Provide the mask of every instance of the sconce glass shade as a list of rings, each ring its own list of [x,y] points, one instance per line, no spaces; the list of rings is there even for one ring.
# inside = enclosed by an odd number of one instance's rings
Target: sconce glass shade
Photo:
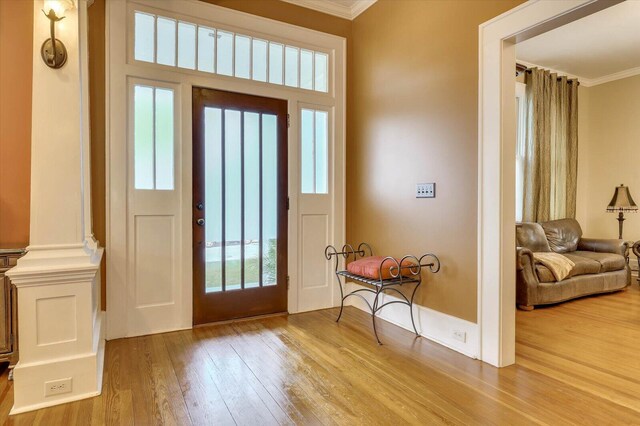
[[[638,211],[638,207],[630,195],[629,188],[621,184],[620,186],[616,187],[613,197],[607,207],[607,211],[610,212]]]
[[[74,2],[71,0],[45,0],[44,5],[43,12],[44,10],[45,15],[49,15],[52,10],[57,18],[60,19],[64,18],[66,11],[74,8]]]

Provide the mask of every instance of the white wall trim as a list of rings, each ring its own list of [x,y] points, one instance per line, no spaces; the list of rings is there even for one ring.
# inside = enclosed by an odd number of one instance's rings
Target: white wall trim
[[[378,0],[360,0],[354,3],[350,6],[329,1],[307,0],[281,0],[289,3],[324,13],[339,17],[344,19],[353,20],[376,2]]]
[[[566,24],[612,5],[602,0],[577,0],[551,1],[531,0],[479,26],[479,60],[478,133],[479,137],[478,166],[478,320],[480,336],[480,359],[495,366],[507,366],[515,362],[515,164],[515,90],[515,43]]]
[[[586,87],[591,87],[610,82],[638,75],[640,75],[640,67],[633,68],[595,78],[588,78],[582,77],[551,68],[518,59],[517,62],[529,68],[540,68],[548,70],[561,76],[566,76],[570,79],[577,79],[580,83]]]
[[[586,87],[590,87],[614,81],[640,75],[640,67],[639,67],[629,69],[607,75],[598,78],[590,79],[584,79],[584,84]]]
[[[478,324],[473,323],[426,307],[415,304],[414,311],[416,326],[421,336],[474,359],[478,358],[479,339]],[[406,305],[394,304],[382,309],[376,316],[407,330],[413,332],[409,310]],[[353,306],[365,312],[370,313],[369,308],[363,300],[358,297],[347,298],[347,306]],[[454,339],[453,331],[459,331],[467,334],[464,342]],[[380,297],[383,302],[390,301],[401,301],[401,299],[391,295],[385,294]],[[352,283],[347,283],[347,292],[359,289],[364,289],[365,287]],[[358,294],[364,295],[371,304],[375,296],[370,293],[362,292]],[[380,337],[384,345],[384,336]]]

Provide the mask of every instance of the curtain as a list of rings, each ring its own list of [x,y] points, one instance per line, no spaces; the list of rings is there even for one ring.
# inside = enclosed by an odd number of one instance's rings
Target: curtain
[[[575,218],[577,182],[577,154],[578,144],[577,127],[578,113],[577,109],[578,83],[544,70],[534,68],[525,74],[526,92],[525,101],[526,129],[524,158],[523,221],[539,222],[562,218]]]

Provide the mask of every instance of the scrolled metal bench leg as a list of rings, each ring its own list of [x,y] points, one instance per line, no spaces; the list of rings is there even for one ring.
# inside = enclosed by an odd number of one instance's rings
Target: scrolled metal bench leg
[[[410,314],[413,328],[416,335],[416,336],[420,336],[420,335],[416,327],[414,318],[413,305],[414,298],[418,288],[420,286],[421,282],[416,285],[414,289],[411,297],[409,306],[410,310]]]
[[[372,321],[374,333],[375,336],[378,344],[382,346],[382,343],[379,338],[377,331],[377,329],[375,319],[376,313],[378,306],[379,296],[381,292],[381,288],[377,290],[373,305],[371,315],[372,313]]]
[[[339,314],[336,320],[336,322],[340,322],[339,321],[343,312],[344,306],[344,302],[345,298],[341,280],[339,275],[336,275],[339,285],[341,296],[341,304]]]

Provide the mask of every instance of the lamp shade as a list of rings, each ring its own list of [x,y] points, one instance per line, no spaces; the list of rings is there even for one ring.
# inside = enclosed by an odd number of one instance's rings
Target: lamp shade
[[[638,207],[632,198],[630,194],[629,188],[621,184],[620,186],[616,187],[613,197],[607,207],[607,212],[633,211],[637,211]]]

